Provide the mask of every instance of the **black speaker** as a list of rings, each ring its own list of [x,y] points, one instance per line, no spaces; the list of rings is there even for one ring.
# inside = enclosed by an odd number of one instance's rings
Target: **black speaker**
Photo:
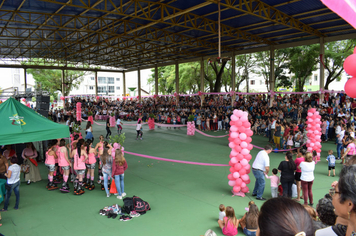
[[[48,103],[49,105],[50,101],[50,96],[37,96],[36,98],[36,102],[39,103]]]
[[[48,118],[48,109],[46,110],[37,110],[38,113],[47,118]]]
[[[49,109],[49,103],[38,103],[37,101],[36,106],[36,108],[39,110],[44,110],[48,111]]]

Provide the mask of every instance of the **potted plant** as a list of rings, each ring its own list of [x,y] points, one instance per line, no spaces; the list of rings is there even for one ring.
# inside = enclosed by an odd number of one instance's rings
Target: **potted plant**
[[[88,113],[88,121],[92,122],[90,123],[93,124],[93,113],[94,112],[90,111]]]
[[[110,136],[109,137],[109,143],[115,148],[113,149],[117,149],[120,148],[123,152],[124,150],[124,149],[123,145],[125,141],[126,138],[125,133],[121,133],[120,135]]]
[[[74,141],[74,137],[75,135],[79,135],[79,139],[83,138],[82,137],[82,135],[80,131],[81,128],[79,124],[74,124],[73,127],[73,133],[70,135],[71,141]]]
[[[152,112],[151,114],[150,112],[148,120],[148,125],[150,130],[154,130],[155,126],[154,119],[155,121],[155,116]]]
[[[187,125],[187,135],[191,136],[195,135],[195,128],[194,117],[195,119],[194,115],[189,115]]]

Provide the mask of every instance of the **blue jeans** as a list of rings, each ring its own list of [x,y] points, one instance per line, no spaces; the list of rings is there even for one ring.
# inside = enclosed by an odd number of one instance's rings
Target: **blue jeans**
[[[337,158],[340,159],[341,158],[341,154],[342,146],[344,146],[340,143],[337,143]]]
[[[326,129],[325,138],[325,140],[328,140],[328,137],[329,129]]]
[[[265,186],[265,179],[264,172],[260,170],[258,170],[252,169],[252,172],[256,179],[255,186],[253,191],[253,195],[257,195],[257,198],[261,198],[263,194]]]
[[[258,231],[250,231],[245,227],[243,230],[244,234],[247,236],[256,236],[256,232]]]
[[[205,128],[205,121],[202,121],[202,129],[204,132]]]
[[[108,178],[110,175],[104,172],[103,171],[104,185],[104,189],[105,187],[106,194],[110,194],[108,187]]]
[[[124,194],[124,174],[120,174],[122,175],[115,175],[115,183],[117,191],[120,197],[122,194],[123,192]]]
[[[17,182],[13,184],[7,184],[6,189],[6,194],[5,198],[4,209],[7,210],[9,204],[9,200],[11,196],[12,191],[14,191],[16,198],[15,209],[18,209],[19,205],[20,195],[19,196],[19,191],[20,181]]]

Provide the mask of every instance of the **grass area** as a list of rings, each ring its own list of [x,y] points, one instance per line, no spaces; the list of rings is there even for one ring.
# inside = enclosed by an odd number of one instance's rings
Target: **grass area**
[[[11,195],[9,211],[2,213],[2,226],[0,232],[6,236],[14,235],[25,236],[49,235],[53,236],[72,235],[101,235],[104,231],[106,235],[149,235],[160,236],[202,235],[209,228],[215,231],[218,235],[222,235],[217,223],[219,211],[218,207],[221,203],[227,206],[232,206],[235,210],[237,217],[241,217],[245,212],[248,202],[255,199],[250,193],[244,198],[236,196],[232,197],[231,188],[228,184],[229,167],[220,167],[202,166],[165,162],[125,154],[129,166],[125,174],[125,191],[128,196],[139,196],[150,204],[152,209],[147,214],[127,222],[120,222],[118,218],[112,220],[98,214],[99,210],[108,205],[116,204],[123,205],[122,201],[113,196],[107,198],[105,192],[100,190],[99,185],[92,191],[87,191],[83,196],[76,196],[71,193],[65,194],[58,191],[48,191],[45,187],[47,183],[47,170],[41,162],[39,166],[43,181],[27,185],[23,182],[20,188],[20,210],[14,210],[15,196]],[[136,132],[134,126],[123,126],[126,134],[125,151],[172,159],[211,163],[228,164],[230,150],[227,138],[209,138],[197,133],[193,136],[186,136],[186,129],[175,129],[157,128],[153,131],[148,131],[148,126],[144,126],[144,140],[136,140]],[[323,144],[321,161],[316,166],[313,190],[315,203],[327,193],[332,181],[337,180],[337,177],[328,177],[326,157],[329,149],[336,150],[336,146],[331,142]],[[271,168],[277,168],[279,164],[284,158],[284,153],[270,153]],[[93,125],[94,145],[98,142],[100,134],[106,135],[105,126]],[[267,142],[267,138],[260,136],[253,136],[253,144],[263,147]],[[268,179],[263,197],[270,198],[271,194]],[[252,192],[255,180],[251,171],[250,175],[251,182],[248,186]],[[251,152],[252,157],[251,164],[259,150],[254,148]],[[342,166],[338,164],[336,168],[337,176]],[[223,135],[223,132],[217,132],[210,135]],[[264,203],[257,200],[256,205],[260,206]],[[243,235],[240,228],[238,234]],[[117,131],[112,127],[113,134]]]

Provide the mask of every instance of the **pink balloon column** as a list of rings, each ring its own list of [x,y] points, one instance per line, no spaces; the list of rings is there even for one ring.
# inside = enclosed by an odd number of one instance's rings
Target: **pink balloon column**
[[[188,121],[187,124],[187,135],[192,136],[196,135],[195,134],[195,125],[194,121]]]
[[[155,128],[154,118],[148,118],[148,125],[150,130],[154,130]]]
[[[76,117],[77,121],[81,121],[81,104],[79,101],[76,105]]]
[[[90,123],[93,124],[93,116],[89,116],[88,119],[88,121],[92,122]]]
[[[308,151],[311,152],[314,150],[317,152],[317,159],[315,160],[316,164],[320,159],[321,147],[322,147],[321,142],[321,136],[322,132],[321,131],[321,117],[314,107],[313,108],[308,110],[307,117],[306,125],[307,135],[308,138],[306,146]]]
[[[252,139],[253,131],[250,129],[251,125],[248,119],[248,113],[240,110],[234,110],[230,123],[231,127],[230,129],[229,146],[232,149],[230,155],[230,160],[229,164],[231,173],[228,176],[229,181],[228,184],[233,187],[232,194],[244,197],[249,190],[248,186],[246,185],[250,183],[250,179],[248,175],[250,172],[250,166],[249,162],[251,159],[250,151],[253,147],[251,143]]]
[[[116,125],[116,123],[115,116],[110,116],[109,120],[110,126],[111,127],[115,127]]]
[[[352,78],[348,79],[344,86],[345,93],[350,97],[352,98],[356,98],[356,88],[355,90],[356,84],[356,46],[353,53],[353,54],[347,57],[344,62],[343,66],[346,73],[352,76]]]

